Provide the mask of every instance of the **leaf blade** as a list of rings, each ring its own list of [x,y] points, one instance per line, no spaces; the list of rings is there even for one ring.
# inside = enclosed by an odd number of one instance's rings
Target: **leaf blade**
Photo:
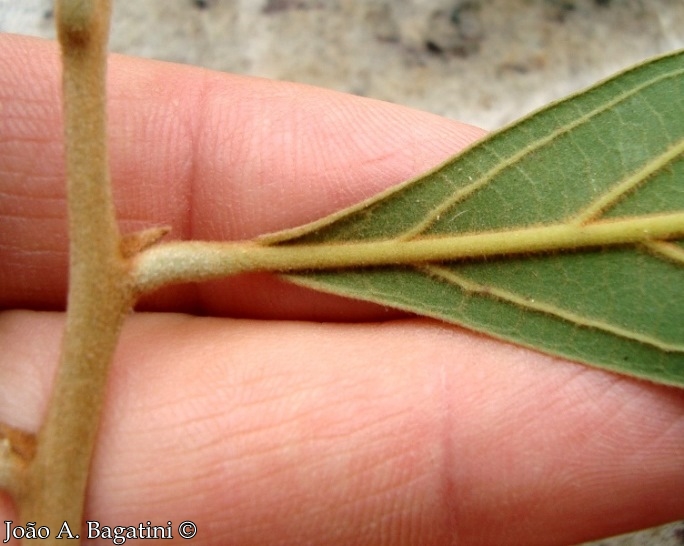
[[[648,216],[684,212],[684,52],[677,52],[636,67],[579,94],[546,108],[494,134],[425,175],[387,191],[373,199],[312,224],[263,238],[262,244],[285,246],[388,240],[419,240],[432,237],[499,231],[504,238],[507,231],[555,224],[590,225],[603,220],[637,220]],[[323,290],[389,305],[452,322],[546,352],[658,382],[684,387],[684,243],[680,240],[613,247],[450,262],[437,266],[390,266],[364,270],[287,274],[289,280]]]
[[[395,276],[396,268],[380,268],[369,271],[322,272],[314,275],[285,275],[287,279],[302,286],[386,305],[390,300],[393,307],[455,324],[546,353],[659,383],[680,387],[684,384],[681,353],[665,352],[647,344],[613,336],[608,333],[580,328],[568,329],[563,320],[550,320],[542,313],[529,313],[522,317],[514,305],[504,305],[470,294],[464,290],[455,291],[452,287],[445,288],[429,280],[428,276],[409,270],[400,276]],[[406,285],[421,292],[420,304],[413,301],[402,302],[396,298],[397,293],[406,298]],[[521,339],[518,331],[523,328],[534,334]],[[477,304],[468,302],[477,299]],[[454,308],[459,312],[455,317]]]

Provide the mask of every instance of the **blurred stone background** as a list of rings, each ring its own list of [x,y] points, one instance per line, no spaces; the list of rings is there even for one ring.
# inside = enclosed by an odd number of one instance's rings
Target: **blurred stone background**
[[[684,0],[116,0],[110,48],[116,52],[277,79],[292,80],[399,103],[495,130],[528,112],[646,58],[684,47]],[[0,31],[54,38],[51,0],[0,0]],[[684,522],[654,530],[595,543],[607,546],[684,546]]]
[[[497,128],[536,108],[646,58],[684,46],[684,1],[678,0],[188,0],[118,0],[115,8],[111,47],[113,51],[265,77],[299,81],[408,105],[492,129]],[[0,31],[54,37],[51,0],[0,0]]]

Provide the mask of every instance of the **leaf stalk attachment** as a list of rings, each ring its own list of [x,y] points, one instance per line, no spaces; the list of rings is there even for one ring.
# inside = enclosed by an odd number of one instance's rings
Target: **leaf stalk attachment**
[[[483,233],[411,239],[376,240],[321,244],[260,244],[258,239],[253,242],[202,242],[198,241],[167,243],[150,249],[140,254],[135,260],[133,273],[137,290],[148,291],[168,283],[212,279],[240,273],[262,271],[283,272],[443,262],[499,256],[567,250],[625,244],[649,243],[654,240],[664,240],[684,236],[684,213],[670,213],[643,217],[598,221],[585,225],[566,223]]]

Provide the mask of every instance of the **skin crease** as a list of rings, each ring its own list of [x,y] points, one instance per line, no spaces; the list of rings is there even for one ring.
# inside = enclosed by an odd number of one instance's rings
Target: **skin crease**
[[[105,525],[194,521],[200,529],[192,544],[473,544],[565,545],[684,518],[684,392],[612,375],[431,321],[284,285],[264,274],[246,278],[166,289],[145,300],[142,312],[129,318],[115,357],[89,487],[86,516]],[[213,73],[197,69],[114,56],[110,66],[111,169],[118,215],[124,231],[161,224],[171,224],[174,238],[242,239],[313,220],[430,168],[482,134],[481,130],[405,108],[308,87]],[[55,44],[5,35],[0,41],[0,305],[0,421],[36,432],[46,408],[60,342],[66,286],[66,236],[58,61]],[[16,518],[7,497],[0,505],[2,520]],[[196,311],[200,317],[159,311]]]

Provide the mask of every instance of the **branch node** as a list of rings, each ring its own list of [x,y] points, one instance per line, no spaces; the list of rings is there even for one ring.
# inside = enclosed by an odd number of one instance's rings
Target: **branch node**
[[[129,259],[141,252],[157,243],[167,234],[171,231],[170,226],[158,226],[122,236],[120,244],[120,251],[124,259]]]
[[[108,32],[108,20],[104,20],[98,12],[104,8],[109,9],[109,0],[100,0],[96,2],[89,0],[65,0],[57,2],[56,21],[59,39],[65,51],[87,51],[93,43],[102,42],[102,36]]]
[[[35,454],[36,448],[36,439],[35,435],[15,428],[0,422],[0,488],[4,489],[16,496],[18,496],[23,485],[25,471]]]
[[[33,459],[36,449],[36,438],[35,434],[21,430],[0,422],[0,442],[9,446],[13,452],[27,462]]]

